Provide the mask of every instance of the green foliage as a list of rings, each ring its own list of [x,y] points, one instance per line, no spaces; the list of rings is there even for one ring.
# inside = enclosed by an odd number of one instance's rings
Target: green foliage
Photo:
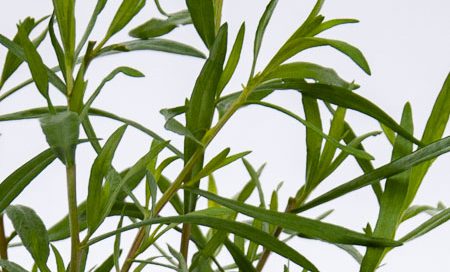
[[[229,93],[228,84],[236,74],[238,64],[244,63],[246,23],[242,22],[232,43],[228,23],[222,17],[223,0],[186,0],[184,8],[168,14],[158,0],[153,1],[160,14],[147,14],[146,0],[121,0],[103,28],[107,30],[101,38],[93,35],[103,11],[115,1],[97,0],[87,22],[76,22],[78,3],[73,0],[53,0],[50,15],[38,20],[29,17],[18,23],[18,31],[11,40],[0,33],[0,43],[6,54],[0,79],[0,89],[11,82],[22,64],[27,64],[31,78],[0,94],[0,103],[32,84],[46,100],[47,106],[35,106],[0,115],[0,122],[38,119],[49,147],[11,172],[0,184],[0,270],[4,272],[29,271],[7,254],[11,246],[23,246],[35,260],[31,271],[83,272],[138,271],[165,269],[180,271],[262,271],[272,251],[287,261],[278,265],[278,270],[297,271],[296,264],[306,271],[319,271],[318,267],[287,241],[294,239],[315,239],[342,249],[358,262],[360,271],[374,272],[389,252],[435,229],[450,219],[450,211],[441,202],[436,207],[428,205],[411,205],[432,163],[440,156],[450,151],[450,136],[444,136],[450,116],[450,74],[446,79],[428,118],[422,137],[418,139],[414,134],[411,104],[406,103],[400,123],[379,106],[354,91],[361,86],[341,77],[335,69],[297,59],[310,48],[327,47],[345,55],[367,74],[371,73],[367,60],[359,49],[344,41],[317,36],[337,26],[358,23],[355,19],[325,19],[321,12],[324,1],[318,0],[307,17],[264,65],[259,58],[266,41],[277,35],[266,31],[279,1],[269,0],[255,28],[249,71],[249,77],[240,90]],[[122,101],[118,101],[117,110],[106,110],[92,107],[103,91],[107,91],[119,74],[135,78],[143,77],[144,73],[123,64],[112,64],[91,91],[88,82],[95,74],[89,66],[100,58],[107,62],[115,59],[110,56],[132,52],[157,51],[194,58],[202,64],[192,86],[186,86],[187,96],[180,99],[184,104],[159,110],[165,119],[164,129],[175,132],[167,137],[182,137],[182,141],[173,143],[157,134],[158,130],[119,115]],[[211,153],[209,146],[240,109],[257,105],[290,117],[305,129],[305,154],[304,177],[298,177],[287,197],[279,188],[267,188],[262,173],[265,163],[258,170],[247,159],[250,151],[231,151],[235,147],[222,147],[220,152]],[[64,164],[66,171],[68,213],[48,230],[34,210],[16,203],[23,192],[57,157]],[[297,214],[345,196],[368,185],[372,186],[379,208],[377,222],[369,222],[362,233],[324,220],[336,207],[315,218]],[[356,134],[348,120],[350,109],[378,122],[387,138],[386,150],[392,154],[390,161],[376,168],[371,164],[375,157],[365,147],[367,138],[379,135],[379,130]],[[116,151],[127,139],[124,135],[128,126],[151,138],[139,158],[126,169],[115,169]],[[354,158],[364,173],[310,200],[328,177],[343,170],[342,164],[349,158]],[[164,38],[181,27],[194,29],[206,47],[206,54],[189,44]],[[304,115],[277,104],[270,94],[294,90]],[[224,180],[215,174],[239,159],[244,165],[235,166],[248,174],[248,181]],[[92,120],[98,116],[122,123],[104,142],[98,136],[100,125]],[[99,248],[91,246],[106,239],[114,239],[114,246],[106,249],[109,257],[91,266],[89,257]],[[431,216],[402,237],[395,236],[402,223],[420,214]],[[87,186],[77,180],[77,162],[82,160],[91,165]],[[77,145],[88,141],[95,155],[92,161],[77,155]],[[54,88],[67,102],[62,105],[52,105]],[[233,187],[238,194],[233,197],[222,196],[224,186]],[[170,244],[163,248],[160,243],[178,237],[180,232],[181,246]],[[58,247],[55,240],[70,244],[70,256]],[[136,237],[129,244],[122,234],[137,229]],[[45,46],[52,46],[56,59],[49,56],[40,49]],[[130,27],[142,9],[147,19]],[[222,260],[224,253],[232,257],[234,264],[226,265]],[[77,199],[78,190],[87,191],[86,199]],[[45,22],[47,27],[36,35],[36,28]],[[106,222],[115,222],[116,227],[109,231]],[[48,264],[51,247],[55,262]],[[128,40],[120,40],[124,32],[132,37]],[[177,74],[169,74],[169,80],[178,80]],[[355,245],[367,249],[363,255]],[[4,212],[11,224],[4,224]],[[270,145],[276,144],[282,138],[278,136]],[[198,189],[204,180],[206,190]],[[124,89],[123,99],[131,95]],[[250,204],[255,194],[257,205]],[[19,151],[5,150],[1,155]],[[208,202],[198,202],[198,198],[206,198]],[[82,32],[75,26],[85,26]]]

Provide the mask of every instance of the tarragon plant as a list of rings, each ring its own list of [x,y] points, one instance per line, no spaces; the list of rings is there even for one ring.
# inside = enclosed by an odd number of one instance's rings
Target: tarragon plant
[[[322,33],[336,26],[358,22],[353,19],[325,19],[320,12],[324,0],[318,0],[308,16],[261,69],[257,70],[258,57],[266,29],[277,6],[277,0],[270,0],[253,34],[246,33],[245,22],[241,25],[234,39],[228,35],[228,24],[221,19],[223,0],[186,0],[186,9],[173,13],[166,12],[159,2],[154,0],[160,14],[131,29],[128,24],[146,5],[146,0],[122,0],[103,35],[94,37],[93,30],[108,1],[98,0],[84,30],[77,28],[75,12],[76,0],[52,0],[53,8],[42,19],[25,18],[17,24],[17,35],[9,38],[0,34],[0,43],[6,52],[0,82],[0,101],[11,99],[27,85],[31,85],[46,101],[46,107],[30,108],[0,116],[0,122],[38,119],[49,147],[26,162],[0,182],[0,266],[3,271],[71,271],[158,271],[162,270],[189,271],[262,271],[272,252],[286,259],[277,271],[289,271],[296,264],[305,271],[319,271],[316,265],[287,242],[292,239],[316,239],[345,250],[359,262],[361,272],[375,271],[389,252],[430,231],[450,219],[450,210],[441,204],[437,207],[411,205],[434,159],[450,150],[450,137],[443,137],[450,113],[450,76],[438,95],[421,138],[414,134],[411,105],[405,104],[401,120],[396,120],[375,104],[355,92],[359,85],[342,79],[333,69],[309,62],[290,61],[295,55],[314,47],[329,47],[348,57],[367,74],[371,73],[368,63],[360,50],[346,42],[322,37]],[[115,67],[96,87],[86,84],[91,76],[90,65],[98,59],[132,51],[153,50],[203,59],[203,66],[192,86],[185,86],[191,93],[181,105],[160,110],[166,121],[165,128],[184,140],[182,146],[175,146],[148,127],[110,112],[92,106],[97,97],[118,74],[142,78],[143,72],[124,66]],[[296,192],[288,198],[286,208],[278,207],[278,190],[274,190],[268,202],[259,179],[264,167],[256,168],[246,159],[247,150],[233,155],[228,147],[206,161],[205,150],[227,124],[242,107],[265,107],[295,120],[306,129],[306,174]],[[50,163],[66,169],[68,214],[56,224],[47,227],[33,209],[13,201]],[[324,222],[327,212],[318,218],[305,217],[302,212],[370,185],[379,205],[378,219],[359,231]],[[111,162],[126,130],[137,129],[150,137],[148,151],[129,168],[117,170]],[[214,172],[241,160],[251,179],[245,182],[232,181],[239,191],[234,198],[226,198],[217,193],[222,184],[214,179]],[[97,156],[91,165],[86,199],[77,198],[77,149],[82,144],[91,146]],[[333,189],[312,199],[311,195],[331,174],[342,169],[342,163],[348,159],[355,159],[363,173],[349,181],[343,181]],[[375,158],[364,149],[363,140],[384,133],[392,146],[385,146],[392,154],[390,162],[376,168],[370,162]],[[345,116],[349,109],[379,121],[382,131],[356,135]],[[182,42],[160,38],[182,25],[194,28],[206,49],[205,53]],[[292,90],[298,92],[304,116],[271,102],[271,93]],[[251,62],[247,80],[239,91],[228,90],[227,85],[241,61]],[[99,116],[123,123],[110,135],[97,135],[90,118]],[[110,249],[110,257],[103,261],[90,259],[91,246],[105,239],[114,239],[114,247]],[[403,222],[423,212],[431,214],[430,218],[401,238],[395,233]],[[25,247],[35,262],[32,266],[7,257],[11,246]],[[15,85],[8,82],[21,65],[28,66],[31,78]],[[252,60],[241,60],[245,34],[254,36]],[[50,43],[57,62],[51,63],[39,51],[40,45]],[[176,161],[183,161],[176,178],[170,179],[165,172]],[[71,248],[70,255],[61,254],[54,242],[66,239]],[[136,235],[132,243],[121,243],[121,234],[136,229]],[[169,244],[167,249],[158,242],[168,236],[179,237],[179,244]],[[66,103],[58,106],[51,101],[50,91],[64,96]],[[105,232],[104,222],[109,216],[117,220],[117,227]],[[128,31],[130,39],[119,42],[111,38],[122,31]],[[261,202],[256,206],[245,202],[255,193]],[[4,220],[10,220],[14,229],[5,229]],[[331,124],[326,131],[323,125],[331,115]],[[234,263],[225,263],[222,258],[228,254]],[[208,199],[206,207],[197,202],[199,198]],[[6,156],[13,150],[3,150],[1,156]],[[135,193],[141,189],[145,190],[141,198]],[[52,253],[57,263],[48,262]],[[92,267],[86,263],[98,263]]]

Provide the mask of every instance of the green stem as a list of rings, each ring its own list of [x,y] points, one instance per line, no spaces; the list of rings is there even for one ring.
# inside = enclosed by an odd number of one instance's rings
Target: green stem
[[[0,214],[0,259],[7,260],[8,258],[7,250],[8,248],[8,240],[6,239],[4,226],[3,215],[4,214]]]
[[[70,272],[79,272],[80,270],[81,259],[80,248],[79,230],[78,213],[77,207],[76,184],[76,168],[75,164],[69,164],[66,166],[67,182],[68,201],[69,211],[69,219],[71,242],[71,253]]]

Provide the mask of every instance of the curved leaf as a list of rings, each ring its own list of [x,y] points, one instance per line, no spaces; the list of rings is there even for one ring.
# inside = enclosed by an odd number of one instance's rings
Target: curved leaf
[[[134,40],[116,44],[115,44],[102,48],[99,53],[99,56],[103,56],[125,52],[137,51],[148,50],[159,51],[183,55],[192,56],[200,58],[206,58],[206,56],[200,51],[188,45],[174,41],[164,39],[152,38],[154,39],[138,40]]]
[[[287,60],[299,53],[305,50],[310,48],[324,46],[328,46],[332,47],[346,55],[354,62],[365,72],[370,75],[371,74],[369,66],[365,58],[360,50],[353,46],[345,42],[336,40],[322,38],[312,37],[302,37],[294,39],[281,48],[277,53],[272,59],[268,65],[265,71],[271,71],[279,65],[283,63]]]
[[[313,85],[302,80],[290,79],[283,79],[281,80],[268,82],[260,86],[261,89],[275,89],[282,90],[291,89],[296,90],[307,96],[318,99],[346,108],[355,110],[374,118],[384,124],[410,141],[422,147],[423,143],[417,139],[403,128],[393,119],[375,104],[353,92],[347,90],[336,86],[314,83]]]
[[[50,164],[56,159],[56,155],[51,149],[47,149],[33,158],[29,161],[17,169],[4,180],[0,185],[0,213],[29,185],[34,178],[38,175]]]
[[[213,1],[209,0],[185,0],[192,19],[192,21],[198,33],[205,44],[208,48],[212,48],[216,36],[215,29],[215,17],[214,10]]]
[[[272,224],[294,231],[303,236],[314,239],[318,239],[333,243],[360,245],[379,247],[389,247],[402,245],[401,243],[388,239],[378,238],[365,235],[342,227],[303,217],[298,216],[290,213],[283,213],[259,208],[215,195],[205,191],[189,188],[185,188],[185,190],[192,191],[199,195],[200,195],[216,202],[221,205],[229,208],[241,213],[262,221]]]
[[[133,224],[127,226],[117,230],[103,234],[92,239],[86,244],[89,246],[114,235],[118,233],[138,228],[144,226],[156,224],[187,223],[205,226],[236,234],[255,242],[303,267],[313,272],[318,272],[318,269],[309,261],[295,250],[289,246],[268,234],[252,227],[246,224],[214,217],[201,215],[189,214],[188,215],[168,217],[156,218],[146,220]]]
[[[376,182],[382,179],[387,178],[407,170],[414,166],[435,158],[450,151],[450,136],[449,136],[423,147],[412,153],[380,167],[370,172],[345,183],[318,197],[303,205],[299,208],[294,210],[293,212],[299,212],[304,211],[339,197],[353,191]]]

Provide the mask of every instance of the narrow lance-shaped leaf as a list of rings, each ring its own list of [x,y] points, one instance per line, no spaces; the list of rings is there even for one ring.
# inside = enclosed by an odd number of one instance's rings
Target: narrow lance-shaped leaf
[[[23,61],[27,61],[28,62],[27,58],[22,47],[13,41],[10,40],[6,37],[1,34],[0,35],[0,44],[1,44],[6,47],[9,51],[10,52]],[[61,93],[65,94],[66,90],[66,88],[64,82],[57,76],[55,72],[44,65],[46,72],[47,73],[49,82],[57,88]],[[14,88],[3,95],[1,98],[2,101],[4,99],[13,93],[15,92]],[[24,83],[28,84],[34,82],[31,80],[29,80]]]
[[[100,50],[98,56],[105,56],[119,53],[128,52],[148,50],[158,51],[177,54],[196,57],[201,58],[206,58],[206,56],[200,51],[189,45],[174,41],[171,40],[154,38],[155,39],[138,40],[134,40],[108,46],[107,46]]]
[[[307,83],[302,80],[288,79],[282,79],[264,84],[259,87],[266,89],[274,89],[283,90],[290,89],[297,90],[304,95],[337,105],[346,108],[358,111],[372,117],[379,121],[412,142],[423,147],[423,143],[410,134],[381,109],[370,101],[346,89],[340,88],[340,87],[314,83],[314,84]]]
[[[215,19],[213,1],[211,0],[185,0],[192,19],[192,21],[198,33],[205,44],[208,48],[212,47],[215,40],[216,33],[215,30]]]
[[[18,32],[20,39],[21,44],[23,48],[27,61],[28,65],[34,81],[40,93],[49,101],[48,91],[48,87],[49,81],[45,65],[44,65],[41,57],[37,51],[35,46],[30,40],[28,36],[27,30],[24,25],[18,25]]]
[[[413,230],[408,233],[403,237],[399,241],[406,242],[407,242],[417,238],[425,234],[441,225],[449,220],[450,220],[450,208],[448,208],[429,219]]]
[[[321,38],[313,37],[302,37],[293,40],[282,47],[272,59],[267,66],[265,71],[270,72],[279,65],[283,63],[287,60],[299,53],[307,49],[315,47],[324,46],[330,46],[341,52],[346,55],[365,72],[370,75],[370,69],[368,64],[365,58],[360,50],[353,46],[349,44],[342,41]]]
[[[217,89],[216,97],[219,98],[223,90],[228,83],[234,73],[238,63],[240,59],[243,43],[245,32],[245,23],[243,23],[240,28],[235,41],[222,74],[219,81]]]
[[[197,79],[189,101],[188,108],[186,112],[186,128],[193,133],[198,140],[201,140],[206,132],[211,126],[213,118],[215,106],[215,100],[218,84],[222,71],[226,53],[227,45],[227,39],[228,27],[226,24],[221,27],[211,48],[210,55],[202,69]],[[184,149],[184,158],[186,164],[199,146],[196,142],[185,136]],[[185,198],[185,207],[186,211],[191,211],[195,206],[196,200],[193,195],[186,193]],[[199,163],[195,165],[191,174],[193,176],[202,169],[203,158]]]
[[[8,207],[13,200],[31,183],[37,175],[38,175],[49,165],[56,159],[56,156],[52,150],[47,149],[30,160],[26,163],[15,170],[14,172],[4,179],[0,185],[0,213],[7,207]]]
[[[306,210],[344,195],[361,188],[379,181],[380,180],[397,174],[407,170],[419,164],[435,158],[450,151],[450,137],[446,137],[423,147],[412,153],[380,167],[368,173],[358,177],[337,187],[326,193],[314,199],[293,211],[298,212]]]
[[[133,77],[144,77],[144,74],[143,74],[139,71],[130,67],[122,66],[115,69],[111,72],[105,77],[97,88],[85,104],[80,115],[80,121],[83,121],[85,117],[86,117],[91,106],[94,101],[106,83],[110,81],[117,75],[121,73],[128,76]]]
[[[88,229],[90,233],[93,233],[100,223],[103,207],[105,203],[103,203],[108,196],[102,196],[102,190],[103,180],[112,168],[112,159],[125,131],[126,126],[122,126],[115,131],[106,142],[101,151],[93,163],[90,174],[86,209]]]
[[[162,20],[163,19],[153,18],[147,21],[133,29],[129,33],[130,36],[141,39],[145,39],[152,38],[164,35],[170,32],[178,26],[180,25],[184,25],[192,23],[192,21],[189,12],[186,10],[185,10],[172,14],[166,19]]]
[[[315,36],[327,30],[339,25],[348,24],[358,23],[359,21],[355,19],[334,19],[327,21],[323,22],[317,27],[315,29],[308,33],[310,37],[311,36]]]
[[[411,172],[411,170],[406,171],[391,177],[386,180],[385,187],[381,200],[378,219],[374,230],[373,235],[377,237],[381,237],[390,239],[394,238],[397,229],[401,221],[402,215],[405,209],[405,200],[407,195]],[[368,272],[375,271],[388,249],[382,249],[368,248],[362,262],[360,271]],[[392,160],[400,158],[411,153],[413,148],[412,143],[400,136],[397,136],[395,140],[394,147],[392,153]],[[412,135],[413,131],[413,125],[411,107],[409,103],[407,103],[404,108],[401,122],[401,126],[408,130]]]
[[[307,121],[313,126],[306,126],[306,138],[305,136],[306,144],[306,176],[305,178],[306,184],[310,184],[315,176],[318,169],[319,163],[323,137],[317,132],[322,132],[322,122],[317,100],[307,96],[302,96],[302,102],[304,110],[305,116],[305,125]],[[314,126],[316,129],[315,131]]]
[[[372,237],[338,226],[307,218],[298,216],[290,213],[283,213],[259,208],[215,195],[208,192],[196,189],[186,188],[185,190],[195,191],[197,194],[212,200],[225,207],[227,207],[241,213],[260,220],[266,222],[294,231],[308,238],[318,239],[333,243],[352,244],[381,247],[392,246],[399,246],[401,243],[388,239]]]
[[[66,59],[66,66],[71,66],[73,61],[75,46],[75,30],[76,26],[75,21],[75,0],[53,0],[54,10],[58,24],[62,42],[64,48]]]
[[[4,62],[3,69],[0,80],[0,90],[5,82],[17,69],[23,62],[23,60],[19,58],[12,52],[8,51]],[[27,37],[35,27],[47,17],[45,17],[36,22],[35,22],[34,18],[28,17],[23,20],[24,21],[19,22],[18,29],[22,28],[25,32]],[[42,34],[33,41],[34,47],[38,47],[44,38],[47,31],[45,30]],[[22,45],[19,31],[12,40],[20,46]]]
[[[252,227],[246,224],[218,218],[210,216],[199,215],[191,214],[192,215],[187,215],[168,217],[154,218],[145,220],[99,236],[88,241],[89,246],[118,233],[148,225],[164,223],[162,224],[173,223],[187,223],[205,226],[236,234],[253,241],[303,267],[313,272],[318,272],[319,270],[308,260],[291,247],[268,234]]]
[[[53,245],[51,245],[51,247],[55,257],[56,263],[57,272],[66,272],[66,270],[65,266],[64,261],[60,253],[57,248]]]
[[[327,141],[324,146],[319,162],[317,177],[314,178],[312,186],[314,187],[318,185],[322,181],[321,178],[324,174],[324,172],[330,165],[335,155],[337,149],[336,145],[334,145],[329,141]],[[344,131],[344,124],[346,109],[339,107],[336,111],[332,120],[328,135],[338,140],[338,141],[342,138]]]
[[[124,28],[144,6],[146,1],[144,0],[123,0],[110,24],[105,37],[104,41],[108,40],[109,38]]]
[[[449,121],[450,113],[450,73],[449,73],[437,98],[427,122],[422,138],[422,142],[427,144],[437,140],[441,138]],[[407,203],[410,204],[413,200],[420,185],[428,170],[433,162],[433,160],[431,160],[413,168],[411,176],[411,184],[409,188]]]
[[[245,103],[259,105],[273,109],[285,114],[293,118],[301,123],[308,128],[310,128],[314,133],[330,142],[338,148],[351,154],[356,157],[363,158],[372,161],[373,157],[365,151],[357,149],[353,147],[340,144],[338,140],[332,137],[331,137],[324,133],[317,127],[313,124],[301,118],[288,110],[276,105],[270,103],[259,101],[248,101]]]
[[[251,73],[250,77],[253,77],[256,64],[265,31],[271,18],[276,6],[278,2],[278,0],[271,0],[266,7],[265,11],[264,12],[259,21],[257,29],[255,35],[253,53],[253,59]]]
[[[127,119],[106,111],[98,109],[92,108],[88,111],[90,115],[103,117],[118,121],[122,123],[126,124],[137,129],[151,137],[160,141],[166,141],[163,138],[153,131],[138,123],[134,121]],[[0,122],[6,121],[31,119],[45,117],[49,112],[48,108],[44,108],[34,108],[26,110],[13,113],[7,114],[0,116]],[[180,158],[184,157],[183,156],[182,152],[172,145],[168,143],[167,148],[170,150]],[[58,112],[62,112],[67,110],[67,107],[63,106],[56,106],[55,109]]]
[[[44,272],[50,272],[50,270],[47,266],[47,260],[50,254],[48,234],[44,224],[37,214],[30,208],[19,205],[10,206],[6,209],[6,213],[9,219],[11,220],[15,230],[21,239],[23,244],[30,253],[40,270]]]
[[[348,82],[342,79],[333,69],[326,67],[321,66],[313,63],[305,62],[293,62],[278,66],[269,74],[264,78],[267,80],[279,78],[312,79],[319,83],[336,86],[352,90],[358,87],[357,85]]]

